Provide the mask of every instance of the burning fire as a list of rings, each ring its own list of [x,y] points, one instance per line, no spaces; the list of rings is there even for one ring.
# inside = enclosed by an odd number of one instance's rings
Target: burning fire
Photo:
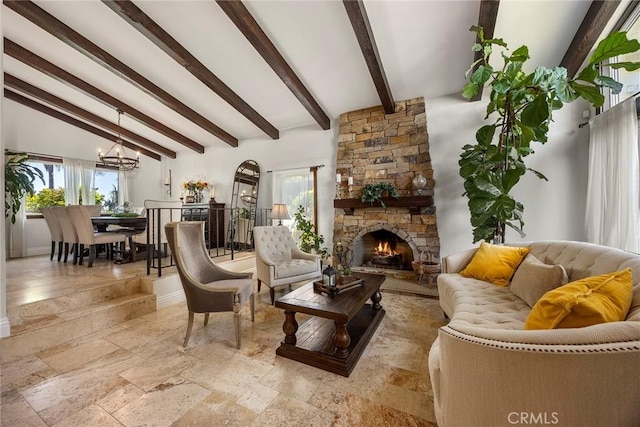
[[[377,247],[374,250],[375,254],[379,256],[389,256],[398,255],[396,254],[398,253],[391,249],[390,244],[386,241],[382,242],[379,242]]]

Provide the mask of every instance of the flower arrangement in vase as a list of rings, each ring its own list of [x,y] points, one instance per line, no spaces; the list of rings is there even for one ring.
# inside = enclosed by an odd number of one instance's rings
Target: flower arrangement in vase
[[[202,195],[202,191],[209,188],[209,184],[203,179],[198,179],[196,180],[190,180],[182,183],[182,188],[188,191],[188,194],[186,198],[186,203],[201,203],[203,199]]]

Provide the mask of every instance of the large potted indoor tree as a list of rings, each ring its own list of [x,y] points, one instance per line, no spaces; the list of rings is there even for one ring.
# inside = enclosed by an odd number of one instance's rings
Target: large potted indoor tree
[[[509,54],[507,44],[501,39],[485,39],[482,27],[473,27],[469,30],[477,33],[477,40],[472,49],[483,53],[482,57],[471,65],[469,80],[463,90],[463,97],[470,99],[487,84],[491,89],[485,120],[490,121],[476,132],[476,142],[464,146],[459,162],[459,172],[464,181],[464,187],[471,216],[474,243],[481,240],[504,243],[505,226],[511,227],[523,236],[523,216],[524,206],[513,198],[510,192],[528,170],[543,180],[548,180],[543,174],[527,167],[523,159],[533,153],[531,142],[546,143],[553,111],[579,98],[583,98],[596,108],[602,106],[605,99],[600,90],[607,88],[616,94],[622,90],[622,84],[602,73],[603,67],[620,68],[632,71],[640,68],[640,63],[632,62],[607,63],[611,58],[640,50],[640,43],[636,40],[628,40],[624,32],[613,33],[598,44],[587,65],[572,79],[564,67],[547,68],[539,66],[531,73],[524,72],[524,66],[529,57],[528,47],[523,45]],[[504,48],[502,69],[494,69],[488,61],[495,45]]]

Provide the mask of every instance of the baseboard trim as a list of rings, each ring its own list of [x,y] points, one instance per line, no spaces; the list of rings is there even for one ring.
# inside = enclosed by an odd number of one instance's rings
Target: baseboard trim
[[[0,320],[0,338],[9,336],[10,334],[10,323],[9,318],[5,317],[1,319]]]
[[[28,248],[27,251],[27,257],[33,256],[48,255],[50,254],[51,247],[34,247],[32,248]],[[56,251],[54,257],[54,258],[57,257],[57,248],[56,246]]]
[[[186,300],[185,294],[183,290],[180,290],[163,295],[159,296],[157,294],[156,305],[156,309],[158,310],[181,302]]]

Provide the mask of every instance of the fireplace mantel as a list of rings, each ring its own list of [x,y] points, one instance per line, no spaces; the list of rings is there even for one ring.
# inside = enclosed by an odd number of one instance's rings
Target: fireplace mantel
[[[389,197],[383,197],[382,200],[387,207],[404,207],[409,208],[410,215],[420,214],[420,208],[433,206],[433,196],[406,196],[397,198]],[[334,199],[334,208],[344,209],[345,215],[353,215],[355,209],[362,208],[377,208],[381,207],[381,203],[377,201],[372,204],[367,202],[363,202],[359,199]]]

